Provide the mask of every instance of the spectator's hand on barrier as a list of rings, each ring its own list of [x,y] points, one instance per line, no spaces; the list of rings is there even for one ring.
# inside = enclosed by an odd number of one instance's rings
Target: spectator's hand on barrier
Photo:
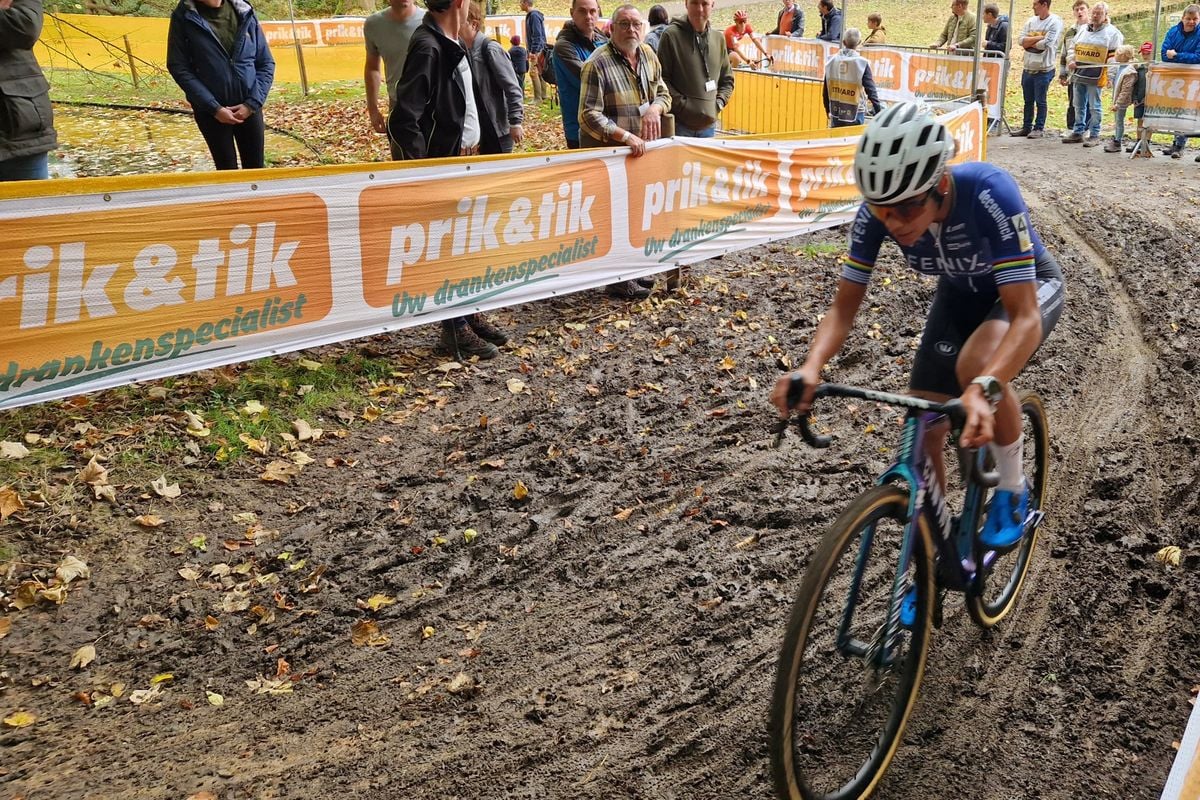
[[[641,130],[646,140],[655,140],[659,138],[661,134],[661,113],[657,105],[651,104],[647,110],[641,117]]]
[[[646,151],[646,141],[643,139],[631,133],[626,138],[626,143],[631,149],[633,157],[641,157]]]
[[[387,129],[385,117],[377,107],[368,107],[368,113],[372,129],[377,133],[386,133]]]
[[[460,147],[460,156],[471,156],[479,154],[479,145],[475,145],[470,147]]]
[[[510,125],[510,134],[514,144],[519,144],[523,141],[524,137],[523,125]]]
[[[231,108],[231,111],[238,122],[244,121],[253,115],[254,111],[244,104],[240,104]]]
[[[217,121],[223,124],[232,125],[239,124],[242,120],[238,119],[230,108],[221,106],[217,111],[214,116]]]
[[[1176,58],[1177,50],[1171,49],[1166,51],[1166,58],[1172,60]]]

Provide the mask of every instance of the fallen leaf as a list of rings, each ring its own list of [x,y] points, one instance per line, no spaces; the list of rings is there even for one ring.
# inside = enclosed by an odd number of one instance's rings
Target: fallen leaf
[[[315,429],[306,421],[302,419],[297,419],[292,421],[292,426],[298,441],[314,441],[320,438],[323,433],[323,429]]]
[[[382,608],[394,604],[397,599],[383,594],[374,594],[365,601],[365,606],[375,613]]]
[[[725,356],[719,364],[719,370],[726,371],[732,371],[736,366],[736,362],[731,356]]]
[[[522,481],[518,481],[513,490],[513,495],[515,499],[519,501],[527,498],[529,494],[528,488]]]
[[[756,532],[738,542],[734,546],[735,549],[746,550],[753,548],[759,543],[759,534]]]
[[[525,388],[524,382],[515,378],[511,378],[506,381],[506,385],[510,393],[517,394],[521,393]]]
[[[619,521],[624,521],[628,520],[634,511],[634,507],[630,507],[621,510],[614,514],[614,518]]]
[[[15,490],[8,486],[4,486],[0,488],[0,521],[7,519],[11,514],[27,508]]]
[[[300,359],[297,363],[301,366],[310,371],[316,371],[322,368],[322,363],[307,359]]]
[[[464,538],[465,542],[469,543],[473,541],[478,535],[477,531],[469,528],[464,531]]]
[[[1180,566],[1182,551],[1178,546],[1166,546],[1156,552],[1155,557],[1161,563],[1172,566]]]
[[[220,624],[219,620],[211,615],[206,615],[204,625],[205,629],[211,631],[216,630]]]
[[[301,466],[290,461],[280,460],[276,460],[267,464],[264,470],[259,476],[262,481],[267,482],[271,482],[290,483],[291,479],[301,471]]]
[[[217,707],[221,707],[224,702],[223,696],[214,692],[206,690],[205,694],[207,702],[211,705]]]
[[[182,494],[178,483],[168,484],[165,475],[160,475],[159,478],[151,482],[151,487],[158,496],[171,499],[179,497]]]
[[[62,605],[66,599],[68,590],[66,585],[60,585],[45,589],[42,589],[37,592],[37,596],[43,599],[58,605]]]
[[[92,485],[92,489],[94,493],[95,499],[106,501],[115,505],[116,501],[116,496],[115,487],[107,484],[101,485]]]
[[[421,635],[421,639],[426,639],[430,638],[435,635],[436,629],[432,626],[426,626],[422,628]]]
[[[134,523],[140,526],[148,528],[156,528],[165,524],[166,520],[154,514],[144,514],[134,518]]]
[[[77,579],[83,578],[84,579],[90,578],[90,569],[86,563],[72,555],[66,555],[56,568],[55,573],[56,578],[63,584],[68,584]]]
[[[29,450],[21,443],[9,441],[0,441],[0,457],[14,460],[21,459],[29,455]]]
[[[351,632],[351,638],[353,646],[384,646],[391,640],[386,635],[382,634],[377,624],[371,620],[360,620],[352,625]]]
[[[7,616],[3,617],[0,617],[0,639],[1,639],[8,635],[12,628],[12,618]]]
[[[174,681],[174,675],[171,673],[159,673],[152,677],[150,681],[151,685],[154,686],[165,683]]]
[[[481,466],[487,467],[498,470],[503,468],[505,465],[505,458],[495,458],[493,459],[488,459],[480,462]]]
[[[36,716],[28,712],[18,711],[4,718],[3,722],[6,727],[13,728],[19,728],[26,727],[33,724],[36,720]]]
[[[460,671],[451,681],[447,689],[450,694],[458,695],[472,692],[476,687],[476,682],[474,678]]]
[[[383,414],[382,409],[373,405],[366,407],[362,413],[363,419],[368,422],[374,422]]]
[[[73,656],[68,667],[72,669],[81,669],[85,668],[96,659],[97,653],[94,645],[88,644],[78,649]]]
[[[261,415],[268,409],[260,402],[256,400],[249,400],[241,409],[241,413],[248,416]]]
[[[100,465],[94,455],[86,466],[79,473],[80,479],[87,484],[95,486],[107,483],[107,477],[108,473],[107,469]]]
[[[181,578],[188,581],[195,581],[199,579],[201,575],[199,571],[190,567],[185,567],[178,570],[178,573]]]
[[[268,454],[270,447],[270,443],[264,439],[258,439],[247,433],[241,433],[238,437],[239,441],[246,445],[251,451],[264,455]]]
[[[129,698],[130,702],[136,705],[140,705],[162,696],[161,687],[157,685],[150,689],[135,690],[129,694]]]

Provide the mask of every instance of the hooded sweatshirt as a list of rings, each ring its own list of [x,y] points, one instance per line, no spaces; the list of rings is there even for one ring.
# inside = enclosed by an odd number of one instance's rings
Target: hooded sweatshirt
[[[1101,74],[1108,68],[1102,66],[1111,60],[1115,50],[1123,44],[1124,38],[1122,33],[1110,23],[1106,23],[1093,30],[1093,26],[1089,25],[1077,33],[1068,47],[1067,62],[1076,62],[1076,68],[1072,79],[1074,83],[1094,86],[1099,83]]]
[[[680,124],[694,130],[702,130],[713,125],[732,94],[734,81],[723,34],[709,25],[703,33],[697,33],[685,16],[674,19],[662,34],[657,54],[662,67],[662,74],[671,96],[673,114]]]

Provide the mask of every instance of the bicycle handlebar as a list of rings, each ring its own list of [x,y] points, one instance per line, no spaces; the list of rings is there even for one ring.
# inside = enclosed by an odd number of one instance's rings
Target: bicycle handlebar
[[[947,416],[953,431],[960,432],[966,422],[966,411],[960,399],[956,398],[944,403],[907,395],[896,394],[834,383],[821,383],[814,390],[813,401],[825,397],[843,397],[873,401]],[[804,441],[814,448],[825,448],[830,446],[832,437],[815,433],[811,429],[808,415],[791,416],[779,422],[774,429],[776,434],[775,447],[782,442],[789,424],[797,424]],[[1000,480],[997,472],[986,472],[977,467],[973,449],[970,458],[965,460],[976,481],[987,487],[995,487]],[[803,397],[805,383],[799,376],[793,375],[790,380],[786,400],[789,409],[794,409]]]

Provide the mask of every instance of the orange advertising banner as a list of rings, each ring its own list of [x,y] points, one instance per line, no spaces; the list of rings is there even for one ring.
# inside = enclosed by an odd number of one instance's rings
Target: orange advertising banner
[[[1200,134],[1200,65],[1174,65],[1155,63],[1148,68],[1146,97],[1143,124],[1151,130],[1185,134]]]
[[[252,170],[234,174],[91,179],[0,184],[0,222],[8,232],[0,251],[0,409],[257,358],[614,283],[849,221],[860,202],[851,170],[858,128],[837,137],[770,141],[678,139],[654,141],[640,159],[622,147],[497,159],[487,157],[302,169]],[[960,144],[960,159],[981,157],[983,112],[973,105],[942,116]]]

